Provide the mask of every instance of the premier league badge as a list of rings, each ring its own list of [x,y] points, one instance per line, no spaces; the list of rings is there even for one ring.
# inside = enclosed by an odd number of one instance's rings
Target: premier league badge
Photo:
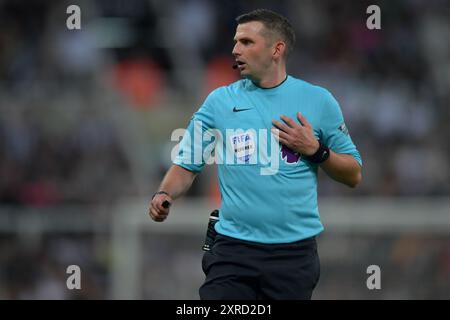
[[[288,164],[297,164],[300,158],[300,155],[284,145],[283,144],[280,152],[281,152],[282,159]]]

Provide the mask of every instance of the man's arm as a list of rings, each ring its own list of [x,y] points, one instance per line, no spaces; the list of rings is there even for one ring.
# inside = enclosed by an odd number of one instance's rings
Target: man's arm
[[[166,193],[160,193],[155,195],[150,204],[149,213],[150,217],[155,221],[162,222],[166,219],[169,213],[170,207],[164,208],[163,204],[166,200],[170,203],[185,193],[191,186],[197,174],[181,167],[177,165],[173,165],[167,172],[158,190]]]
[[[330,154],[328,159],[319,166],[326,172],[328,176],[337,181],[343,183],[352,188],[355,188],[360,182],[362,178],[361,167],[357,161],[351,155],[335,153],[334,151],[330,150]]]
[[[313,129],[311,125],[304,116],[298,113],[297,116],[300,123],[296,122],[292,119],[284,115],[280,118],[287,124],[284,124],[276,120],[272,121],[273,125],[280,131],[272,130],[276,137],[278,135],[279,142],[285,145],[291,149],[301,154],[308,156],[313,155],[319,148],[319,143],[316,139],[313,133]],[[321,164],[322,169],[332,178],[337,181],[345,184],[353,188],[360,182],[362,177],[361,168],[357,161],[350,155],[346,154],[339,154],[330,150],[330,155],[328,159]]]

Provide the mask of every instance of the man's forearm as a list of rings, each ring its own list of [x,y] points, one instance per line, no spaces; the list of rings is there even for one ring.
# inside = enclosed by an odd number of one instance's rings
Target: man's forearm
[[[330,150],[330,156],[326,161],[321,164],[321,168],[333,179],[337,181],[345,184],[353,188],[360,182],[362,177],[361,172],[361,167],[357,161],[350,155],[346,154],[339,154],[334,152]]]
[[[169,193],[170,197],[174,200],[184,194],[189,189],[193,182],[197,174],[194,173],[181,167],[176,165],[172,165],[172,166],[167,172],[160,186],[159,190],[165,191],[165,192]]]

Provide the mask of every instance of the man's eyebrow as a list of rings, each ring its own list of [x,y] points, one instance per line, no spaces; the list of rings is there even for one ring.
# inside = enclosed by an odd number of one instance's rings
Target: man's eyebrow
[[[247,37],[243,37],[238,39],[236,37],[232,39],[234,40],[232,41],[237,42],[238,40],[241,41],[252,41],[252,39]]]

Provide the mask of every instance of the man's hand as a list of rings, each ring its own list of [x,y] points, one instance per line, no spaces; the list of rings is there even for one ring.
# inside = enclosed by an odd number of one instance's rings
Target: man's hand
[[[149,210],[149,214],[152,219],[157,222],[163,222],[167,217],[169,213],[170,207],[172,203],[172,199],[169,195],[161,193],[162,194],[156,194],[152,200],[151,201]]]
[[[312,155],[318,150],[320,145],[314,135],[312,125],[298,112],[297,117],[300,123],[298,123],[292,119],[283,115],[281,118],[286,124],[273,120],[272,122],[275,127],[271,131],[276,136],[279,132],[279,142],[296,152],[308,156]],[[352,155],[348,154],[342,154],[336,153],[330,150],[330,158],[321,164],[321,168],[332,178],[337,181],[345,184],[353,188],[362,180],[361,171],[361,167]]]
[[[279,142],[294,151],[307,156],[313,155],[319,148],[319,143],[314,135],[312,126],[302,114],[298,112],[297,116],[299,123],[293,120],[292,118],[282,115],[281,118],[286,124],[273,119],[272,124],[276,127],[271,129],[276,138],[278,130],[279,137],[278,138]]]

